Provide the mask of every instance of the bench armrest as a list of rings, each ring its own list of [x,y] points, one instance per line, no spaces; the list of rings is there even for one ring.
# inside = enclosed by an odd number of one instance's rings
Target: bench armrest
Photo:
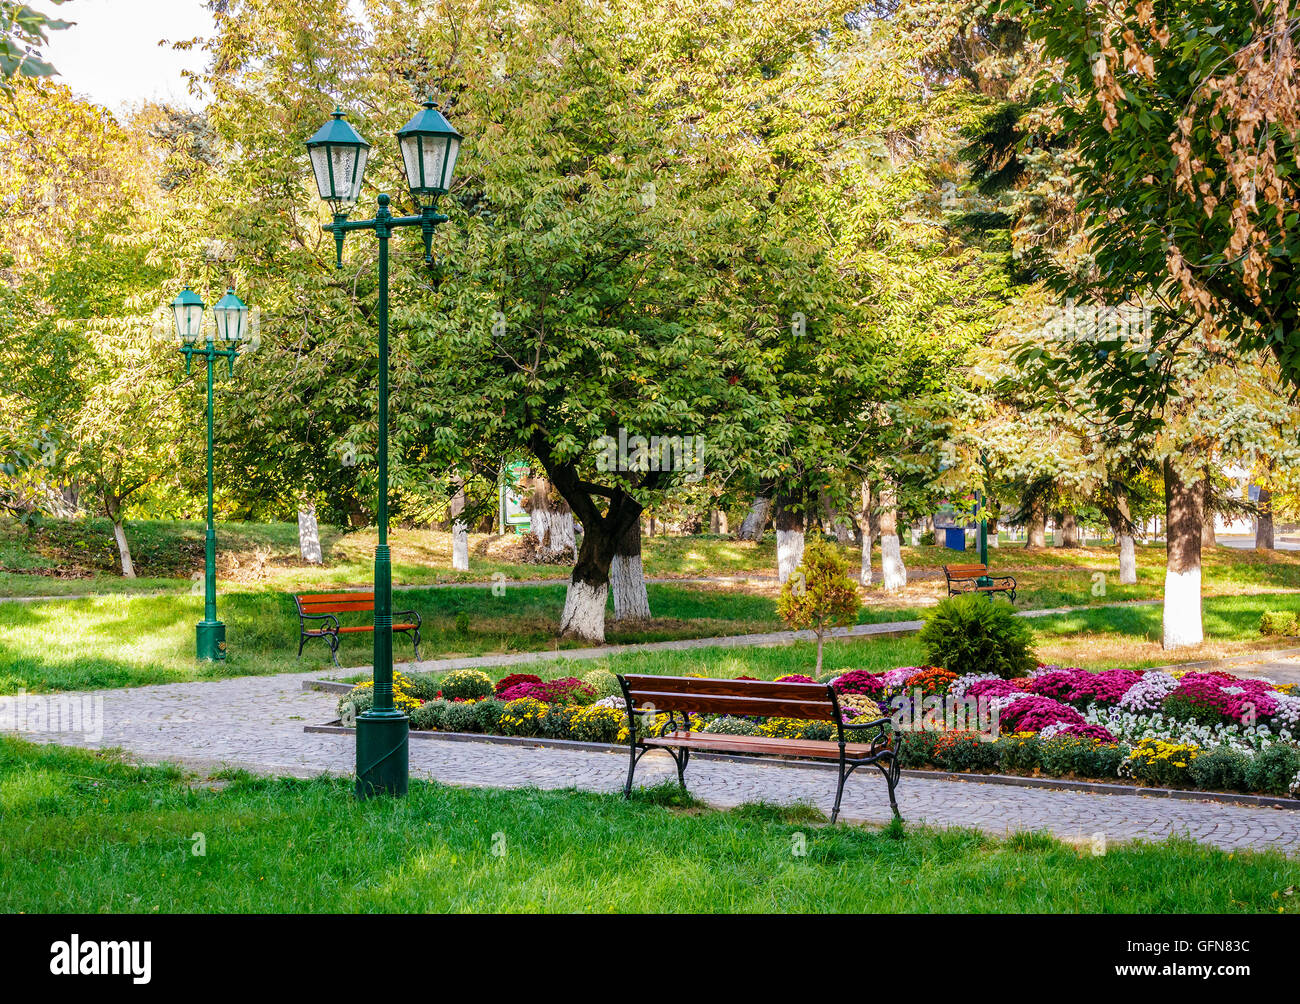
[[[395,619],[399,617],[413,618],[418,629],[421,625],[421,619],[419,614],[413,610],[404,610],[402,611],[393,611],[391,616]]]
[[[337,618],[334,614],[311,614],[299,612],[300,620],[304,621],[309,620],[328,621],[332,622],[335,628],[339,628],[339,622]]]

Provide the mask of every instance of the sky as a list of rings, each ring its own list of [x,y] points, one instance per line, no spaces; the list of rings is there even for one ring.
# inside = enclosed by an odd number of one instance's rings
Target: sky
[[[115,111],[146,100],[160,100],[191,107],[201,104],[189,95],[181,71],[201,68],[207,56],[203,51],[178,52],[157,43],[161,40],[178,41],[211,34],[213,21],[202,0],[72,0],[60,6],[33,2],[33,6],[62,19],[77,22],[71,29],[51,32],[47,56],[61,75],[55,79]]]

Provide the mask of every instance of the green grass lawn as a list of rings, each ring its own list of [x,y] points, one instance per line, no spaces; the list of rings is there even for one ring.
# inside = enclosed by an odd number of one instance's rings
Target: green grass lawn
[[[814,808],[752,805],[726,812],[701,808],[671,786],[644,791],[634,800],[575,792],[504,791],[415,783],[407,799],[355,802],[347,780],[198,779],[164,767],[135,768],[108,756],[2,739],[0,751],[0,909],[6,912],[559,912],[980,912],[1271,913],[1296,911],[1300,864],[1275,853],[1226,853],[1180,841],[1112,846],[1103,857],[1037,833],[997,840],[968,830],[826,826]],[[194,855],[200,834],[205,854]]]
[[[194,658],[194,623],[202,617],[202,597],[189,595],[128,596],[124,595],[0,604],[0,692],[118,687],[216,677],[314,670],[331,666],[325,641],[309,641],[300,660],[297,656],[299,622],[292,599],[288,595],[266,592],[237,592],[221,596],[218,613],[226,623],[229,655],[225,663],[196,665]],[[402,590],[394,596],[397,609],[416,609],[423,619],[421,656],[425,659],[554,648],[565,586],[509,587],[499,597],[483,587]],[[606,638],[613,644],[770,631],[780,628],[773,598],[746,593],[653,583],[647,588],[658,619],[626,630],[611,624]],[[342,666],[370,664],[374,636],[360,633],[345,636],[338,655]],[[399,635],[394,646],[396,659],[411,660],[414,654],[409,640]],[[345,623],[367,624],[370,614],[345,615]],[[463,634],[456,621],[462,612],[469,618]],[[560,648],[575,647],[578,643],[565,640]]]

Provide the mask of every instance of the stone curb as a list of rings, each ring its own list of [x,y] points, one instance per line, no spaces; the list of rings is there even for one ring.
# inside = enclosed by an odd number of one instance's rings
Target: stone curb
[[[904,769],[900,776],[919,779],[996,784],[1025,788],[1078,791],[1092,794],[1141,796],[1294,810],[1300,810],[1300,800],[1275,796],[1199,791],[1008,775],[947,772],[930,770]],[[419,740],[480,743],[623,754],[628,752],[624,745],[570,740],[489,735],[473,733],[452,733],[412,730],[409,737]],[[692,751],[692,758],[716,761],[756,764],[782,768],[838,770],[835,763]],[[304,733],[355,735],[355,728],[344,726],[336,720],[326,724],[304,726]]]

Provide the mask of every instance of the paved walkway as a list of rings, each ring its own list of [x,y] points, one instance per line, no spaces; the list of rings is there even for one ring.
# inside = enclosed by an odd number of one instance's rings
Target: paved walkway
[[[121,747],[145,759],[179,761],[207,768],[227,764],[257,772],[306,776],[327,772],[349,775],[353,768],[354,740],[349,736],[303,732],[304,726],[332,719],[337,696],[300,689],[306,673],[93,692],[85,696],[102,699],[102,735],[25,733],[24,738],[97,748]],[[1018,830],[1047,830],[1063,838],[1091,840],[1099,833],[1112,842],[1136,838],[1159,839],[1178,833],[1226,849],[1271,847],[1300,855],[1300,812],[1129,795],[1107,795],[925,778],[904,778],[898,793],[905,819],[941,826],[971,826],[999,835]],[[603,793],[620,789],[627,763],[621,754],[414,738],[410,743],[413,775],[459,785],[497,787],[580,788]],[[805,800],[830,813],[835,779],[828,771],[788,766],[695,760],[687,772],[688,785],[695,795],[720,808],[760,800],[782,803]],[[890,816],[882,780],[870,774],[849,780],[842,815],[850,821],[885,823]],[[637,770],[640,781],[651,782],[675,776],[671,762],[652,753]]]

